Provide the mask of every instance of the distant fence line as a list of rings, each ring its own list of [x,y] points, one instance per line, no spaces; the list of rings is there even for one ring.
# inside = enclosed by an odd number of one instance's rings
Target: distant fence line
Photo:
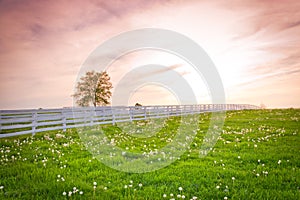
[[[144,120],[154,118],[163,118],[167,117],[201,113],[233,110],[260,109],[256,106],[247,104],[199,104],[197,105],[172,105],[150,106],[120,106],[86,107],[81,107],[54,109],[41,109],[19,110],[0,110],[0,138],[29,134],[33,134],[40,132],[55,130],[61,130],[65,131],[65,129],[104,124],[114,124],[118,122],[128,122],[136,120]]]

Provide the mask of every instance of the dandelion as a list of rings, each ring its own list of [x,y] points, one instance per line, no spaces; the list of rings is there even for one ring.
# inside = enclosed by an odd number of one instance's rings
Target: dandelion
[[[58,178],[62,177],[60,176],[62,175],[57,175]]]
[[[64,192],[62,194],[63,196],[67,196],[65,195],[68,193]]]
[[[0,186],[1,191],[3,188],[4,190],[4,186]]]
[[[97,184],[97,182],[93,182],[93,185],[96,186]]]
[[[268,175],[268,172],[267,171],[263,171],[263,174]]]
[[[129,185],[127,186],[132,187],[134,185]]]
[[[178,193],[177,198],[181,198],[181,195],[179,194]]]
[[[140,184],[137,186],[142,187],[142,183],[138,183]]]
[[[184,189],[181,187],[179,187],[178,190],[181,191]]]
[[[195,196],[192,197],[193,200],[197,200],[197,197]]]
[[[258,163],[260,163],[260,160],[258,160]]]
[[[174,196],[172,192],[170,195],[172,198]]]
[[[242,157],[238,156],[238,160],[239,159]]]
[[[235,179],[235,177],[232,177],[233,182]]]
[[[224,200],[228,200],[228,196],[227,198],[225,195]]]
[[[68,196],[71,196],[72,194],[71,190],[70,192],[69,190]]]
[[[257,148],[257,144],[254,144],[254,147]]]
[[[83,193],[83,191],[80,191],[79,194],[82,195]]]
[[[166,198],[168,196],[165,194],[163,194],[163,198]]]
[[[104,187],[104,190],[107,190],[107,187]]]
[[[218,185],[217,184],[216,189],[219,189],[221,187]]]
[[[278,163],[279,165],[281,162],[281,160],[279,160]]]
[[[129,181],[132,185],[133,181],[132,180]]]
[[[256,176],[259,177],[261,175],[257,173]]]
[[[126,190],[128,186],[126,185],[124,185],[124,187]]]
[[[182,195],[181,198],[184,199],[185,199],[185,195]]]

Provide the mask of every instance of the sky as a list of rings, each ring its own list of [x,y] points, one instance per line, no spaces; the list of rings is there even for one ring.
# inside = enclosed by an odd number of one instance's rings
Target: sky
[[[0,109],[56,108],[73,106],[73,100],[72,96],[78,75],[84,62],[95,48],[116,35],[132,30],[144,28],[160,28],[174,31],[184,35],[194,41],[203,48],[215,64],[223,83],[225,91],[226,103],[242,103],[258,105],[263,104],[270,108],[277,108],[300,107],[300,0],[288,0],[284,1],[276,0],[220,0],[160,1],[156,0],[130,1],[63,0],[59,1],[20,0],[0,0]],[[184,59],[166,52],[150,50],[141,50],[121,57],[111,65],[107,66],[114,88],[128,72],[139,66],[147,64],[158,64],[166,66],[170,70],[178,72],[190,85],[194,92],[198,103],[210,103],[209,89],[205,86],[205,82]],[[178,97],[168,89],[175,81],[169,80],[169,86],[150,83],[146,85],[142,85],[131,92],[129,99],[124,101],[129,105],[139,102],[144,105],[159,104],[178,104]],[[168,78],[166,71],[162,70],[149,75],[159,74]]]

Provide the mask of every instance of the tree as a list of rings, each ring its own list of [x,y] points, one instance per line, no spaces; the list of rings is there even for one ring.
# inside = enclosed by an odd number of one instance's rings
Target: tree
[[[85,76],[81,77],[79,82],[77,83],[76,87],[76,91],[74,95],[73,96],[76,100],[76,104],[80,106],[88,106],[92,105],[96,107],[97,105],[100,106],[106,105],[110,103],[109,100],[112,94],[111,91],[112,87],[112,83],[110,82],[110,78],[107,72],[105,71],[101,72],[89,71],[91,72],[86,72]]]
[[[141,106],[143,105],[137,102],[135,105],[136,106]]]

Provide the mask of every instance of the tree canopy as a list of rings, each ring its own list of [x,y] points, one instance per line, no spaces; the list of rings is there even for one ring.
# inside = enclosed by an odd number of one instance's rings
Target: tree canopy
[[[89,71],[91,72],[86,72],[85,76],[81,77],[79,82],[78,82],[76,86],[76,90],[73,96],[76,100],[76,104],[79,106],[101,106],[105,105],[110,104],[110,98],[112,94],[111,92],[112,86],[109,75],[106,71],[101,72]]]

